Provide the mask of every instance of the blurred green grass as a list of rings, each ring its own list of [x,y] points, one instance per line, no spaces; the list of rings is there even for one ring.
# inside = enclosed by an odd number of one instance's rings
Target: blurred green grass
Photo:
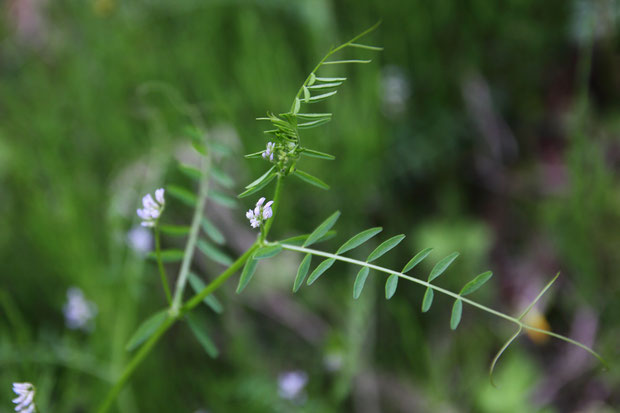
[[[344,212],[338,227],[340,239],[372,225],[385,226],[384,234],[407,233],[405,244],[381,262],[398,267],[420,248],[435,246],[434,260],[457,248],[463,255],[442,282],[455,289],[487,267],[496,273],[494,281],[478,298],[507,312],[517,312],[530,286],[542,285],[559,269],[563,275],[545,311],[552,326],[563,334],[595,325],[595,345],[611,361],[612,371],[602,373],[586,363],[575,373],[560,368],[567,346],[556,342],[539,345],[522,338],[500,367],[501,389],[491,389],[485,372],[490,359],[510,332],[507,326],[466,308],[462,327],[455,334],[448,331],[449,301],[439,297],[431,313],[420,315],[421,290],[401,284],[394,300],[384,303],[380,276],[374,275],[360,302],[350,300],[355,269],[337,265],[316,284],[293,297],[289,294],[298,257],[288,256],[261,271],[244,298],[233,295],[233,282],[220,294],[226,310],[220,318],[209,314],[209,326],[223,355],[211,361],[184,328],[176,326],[139,370],[118,404],[120,411],[193,411],[203,407],[211,412],[334,411],[455,411],[612,411],[620,403],[618,364],[619,267],[618,122],[617,31],[614,26],[588,46],[571,35],[581,3],[561,1],[456,2],[302,1],[142,1],[129,3],[106,0],[87,2],[66,0],[34,6],[41,20],[31,32],[18,25],[15,2],[3,4],[0,52],[0,257],[3,264],[0,328],[0,412],[10,411],[10,382],[27,379],[37,384],[40,411],[91,412],[127,359],[124,346],[137,323],[164,303],[154,266],[128,251],[125,240],[141,195],[177,178],[170,154],[186,143],[181,132],[192,120],[170,97],[172,92],[197,109],[215,136],[227,135],[239,158],[226,169],[237,179],[236,192],[265,168],[263,162],[242,160],[241,154],[262,149],[266,143],[256,116],[286,110],[302,80],[326,50],[380,20],[384,21],[371,42],[386,48],[372,64],[347,69],[347,83],[326,108],[335,113],[333,123],[305,135],[315,148],[336,154],[337,162],[307,161],[307,170],[330,182],[332,192],[286,183],[287,201],[273,231],[274,237],[306,232],[337,208]],[[65,329],[62,313],[66,289],[78,285],[98,307],[95,330],[90,335]],[[277,397],[277,373],[297,368],[310,373],[306,403],[297,406]],[[286,324],[268,304],[295,309],[297,324]],[[245,223],[240,208],[232,220],[217,222],[234,234]],[[180,206],[169,212],[178,224],[190,218]],[[152,81],[164,85],[163,92],[139,93]],[[586,310],[595,316],[585,327],[574,322]],[[341,363],[333,372],[324,366],[328,354]],[[593,62],[584,81],[578,76],[585,62]],[[484,84],[490,89],[491,108],[484,107]],[[504,122],[509,132],[483,129]],[[385,95],[395,81],[396,96]],[[205,271],[214,276],[219,267],[211,266]]]

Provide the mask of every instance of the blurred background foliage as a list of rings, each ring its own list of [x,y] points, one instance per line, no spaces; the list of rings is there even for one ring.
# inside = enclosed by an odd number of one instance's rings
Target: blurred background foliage
[[[420,314],[422,289],[403,283],[391,302],[383,298],[383,276],[374,273],[359,301],[350,298],[356,269],[337,264],[317,283],[293,296],[290,291],[300,257],[288,252],[261,264],[246,293],[235,296],[233,280],[217,294],[225,309],[221,315],[199,310],[220,350],[218,359],[209,359],[185,326],[175,326],[141,367],[119,400],[118,411],[223,412],[613,412],[620,407],[619,323],[620,168],[620,71],[618,18],[620,5],[616,0],[405,1],[291,0],[137,0],[8,0],[2,3],[0,58],[0,288],[0,412],[11,411],[11,381],[31,381],[37,385],[40,412],[87,412],[95,408],[128,358],[124,345],[139,322],[164,304],[155,265],[128,247],[127,234],[138,222],[135,212],[141,196],[166,183],[190,184],[175,169],[176,161],[189,157],[185,127],[205,123],[211,136],[234,151],[222,166],[236,181],[227,193],[234,194],[266,169],[264,161],[245,161],[240,155],[264,149],[266,142],[256,116],[287,111],[300,83],[330,46],[341,43],[381,19],[383,23],[367,42],[385,47],[372,64],[345,68],[348,81],[325,107],[335,115],[332,123],[303,135],[310,147],[337,155],[337,162],[304,160],[305,169],[330,183],[329,193],[288,179],[273,238],[309,231],[336,208],[344,211],[332,247],[361,229],[380,224],[387,234],[406,233],[406,241],[380,263],[399,269],[418,249],[435,247],[431,259],[417,271],[423,278],[434,261],[457,249],[462,254],[440,284],[456,290],[474,275],[491,268],[496,276],[475,298],[505,312],[517,314],[558,270],[560,280],[529,321],[590,344],[610,360],[611,371],[601,372],[596,360],[564,343],[525,335],[506,353],[497,370],[498,389],[490,386],[486,368],[512,327],[467,307],[458,331],[449,331],[449,301],[440,296],[430,313]],[[254,238],[242,212],[256,201],[249,197],[231,211],[210,203],[208,214],[228,239],[226,252],[236,257]],[[70,286],[78,286],[98,308],[94,328],[87,332],[66,329],[62,309]],[[281,397],[277,379],[286,371],[303,371],[308,383],[293,397]],[[165,219],[178,225],[190,222],[190,209],[171,201]],[[197,270],[207,279],[224,269],[219,264],[199,259]],[[181,239],[164,238],[165,245],[179,247]]]

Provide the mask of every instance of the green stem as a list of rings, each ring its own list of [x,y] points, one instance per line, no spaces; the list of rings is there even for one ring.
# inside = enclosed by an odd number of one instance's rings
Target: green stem
[[[160,327],[156,331],[140,348],[130,361],[120,377],[116,382],[97,411],[99,413],[104,413],[108,411],[120,392],[135,370],[151,351],[155,345],[167,330],[178,320],[184,315],[202,302],[204,298],[216,290],[231,276],[244,265],[247,260],[254,252],[258,247],[259,243],[255,243],[226,270],[217,277],[200,292],[187,301],[179,310],[176,314],[170,313],[168,317]]]
[[[172,303],[172,297],[170,289],[168,285],[168,280],[166,272],[162,262],[160,240],[160,232],[158,226],[155,226],[155,239],[156,257],[158,268],[160,275],[162,284],[166,297],[168,304],[171,305]]]
[[[606,362],[600,355],[590,348],[576,341],[564,336],[542,329],[531,326],[523,322],[518,318],[513,317],[478,303],[453,292],[437,286],[428,282],[390,269],[365,262],[317,250],[286,244],[281,244],[284,249],[311,254],[370,268],[387,274],[394,275],[424,286],[451,297],[462,301],[481,310],[514,323],[521,328],[541,333],[564,341],[577,346],[585,350],[598,359],[603,365],[607,366]]]
[[[174,296],[171,307],[171,311],[172,315],[176,315],[180,309],[184,290],[186,285],[195,247],[197,242],[202,218],[208,194],[209,186],[210,155],[207,156],[202,163],[202,179],[200,184],[198,200],[194,213],[191,226],[190,231],[183,258],[176,284]]]

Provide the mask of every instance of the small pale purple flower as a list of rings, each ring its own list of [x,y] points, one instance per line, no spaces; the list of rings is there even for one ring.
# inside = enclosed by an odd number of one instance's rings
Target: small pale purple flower
[[[97,312],[97,308],[95,304],[87,300],[86,299],[81,289],[76,287],[72,287],[67,290],[67,301],[63,308],[66,326],[70,329],[80,329],[86,331],[90,330],[92,326],[91,320],[94,318]]]
[[[251,209],[246,212],[246,216],[250,221],[250,225],[254,228],[259,227],[262,223],[274,215],[271,207],[274,201],[269,201],[263,206],[265,201],[265,197],[261,197],[257,202],[254,210]]]
[[[130,248],[137,253],[141,255],[145,255],[150,252],[153,248],[153,236],[151,231],[143,227],[139,226],[134,226],[127,234],[127,242]]]
[[[140,225],[147,227],[151,227],[155,226],[156,221],[160,216],[164,209],[165,203],[164,193],[164,189],[160,188],[155,191],[155,196],[156,202],[150,194],[145,195],[142,200],[143,205],[143,209],[138,209],[137,214],[143,221]]]
[[[274,159],[274,155],[275,143],[271,142],[268,142],[267,145],[266,149],[263,153],[262,156],[264,160],[269,159],[270,162],[273,162]]]
[[[280,397],[289,400],[298,400],[303,399],[303,390],[308,381],[308,376],[306,372],[299,370],[289,371],[279,374],[278,379],[278,393]]]
[[[11,401],[16,404],[15,411],[23,413],[34,413],[36,408],[34,402],[35,390],[34,386],[30,383],[25,382],[23,383],[13,383],[13,391],[19,396]]]

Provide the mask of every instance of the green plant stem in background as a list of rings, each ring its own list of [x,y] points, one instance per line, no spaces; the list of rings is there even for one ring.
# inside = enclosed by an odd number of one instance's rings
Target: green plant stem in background
[[[202,302],[203,299],[214,292],[232,275],[241,268],[259,246],[257,241],[227,269],[217,277],[199,293],[190,298],[180,309],[176,314],[170,313],[168,317],[160,327],[156,331],[140,348],[127,365],[123,372],[110,391],[98,409],[97,413],[103,413],[108,411],[120,392],[135,370],[150,352],[155,345],[167,330],[178,320]]]
[[[491,314],[509,321],[515,324],[520,328],[538,332],[567,342],[579,347],[588,352],[595,357],[607,368],[607,363],[598,353],[583,344],[564,336],[542,329],[531,326],[521,321],[521,318],[529,309],[524,312],[522,316],[518,318],[513,317],[478,303],[461,295],[437,286],[428,282],[390,269],[365,262],[313,249],[286,244],[281,244],[284,249],[333,259],[376,270],[387,274],[394,275],[421,285],[456,299]],[[553,281],[542,291],[544,293]],[[543,294],[540,293],[537,299]]]
[[[198,200],[195,208],[189,235],[184,254],[182,263],[177,280],[175,290],[174,296],[171,307],[171,313],[174,317],[178,313],[181,303],[185,286],[187,282],[190,266],[198,237],[201,222],[208,194],[209,186],[210,154],[209,152],[202,162],[202,178],[200,184]]]
[[[158,227],[156,224],[155,229],[155,242],[156,256],[157,264],[161,279],[163,288],[165,293],[168,304],[171,305],[172,303],[172,297],[170,289],[168,285],[168,280],[166,272],[162,262],[160,240],[160,232]]]

